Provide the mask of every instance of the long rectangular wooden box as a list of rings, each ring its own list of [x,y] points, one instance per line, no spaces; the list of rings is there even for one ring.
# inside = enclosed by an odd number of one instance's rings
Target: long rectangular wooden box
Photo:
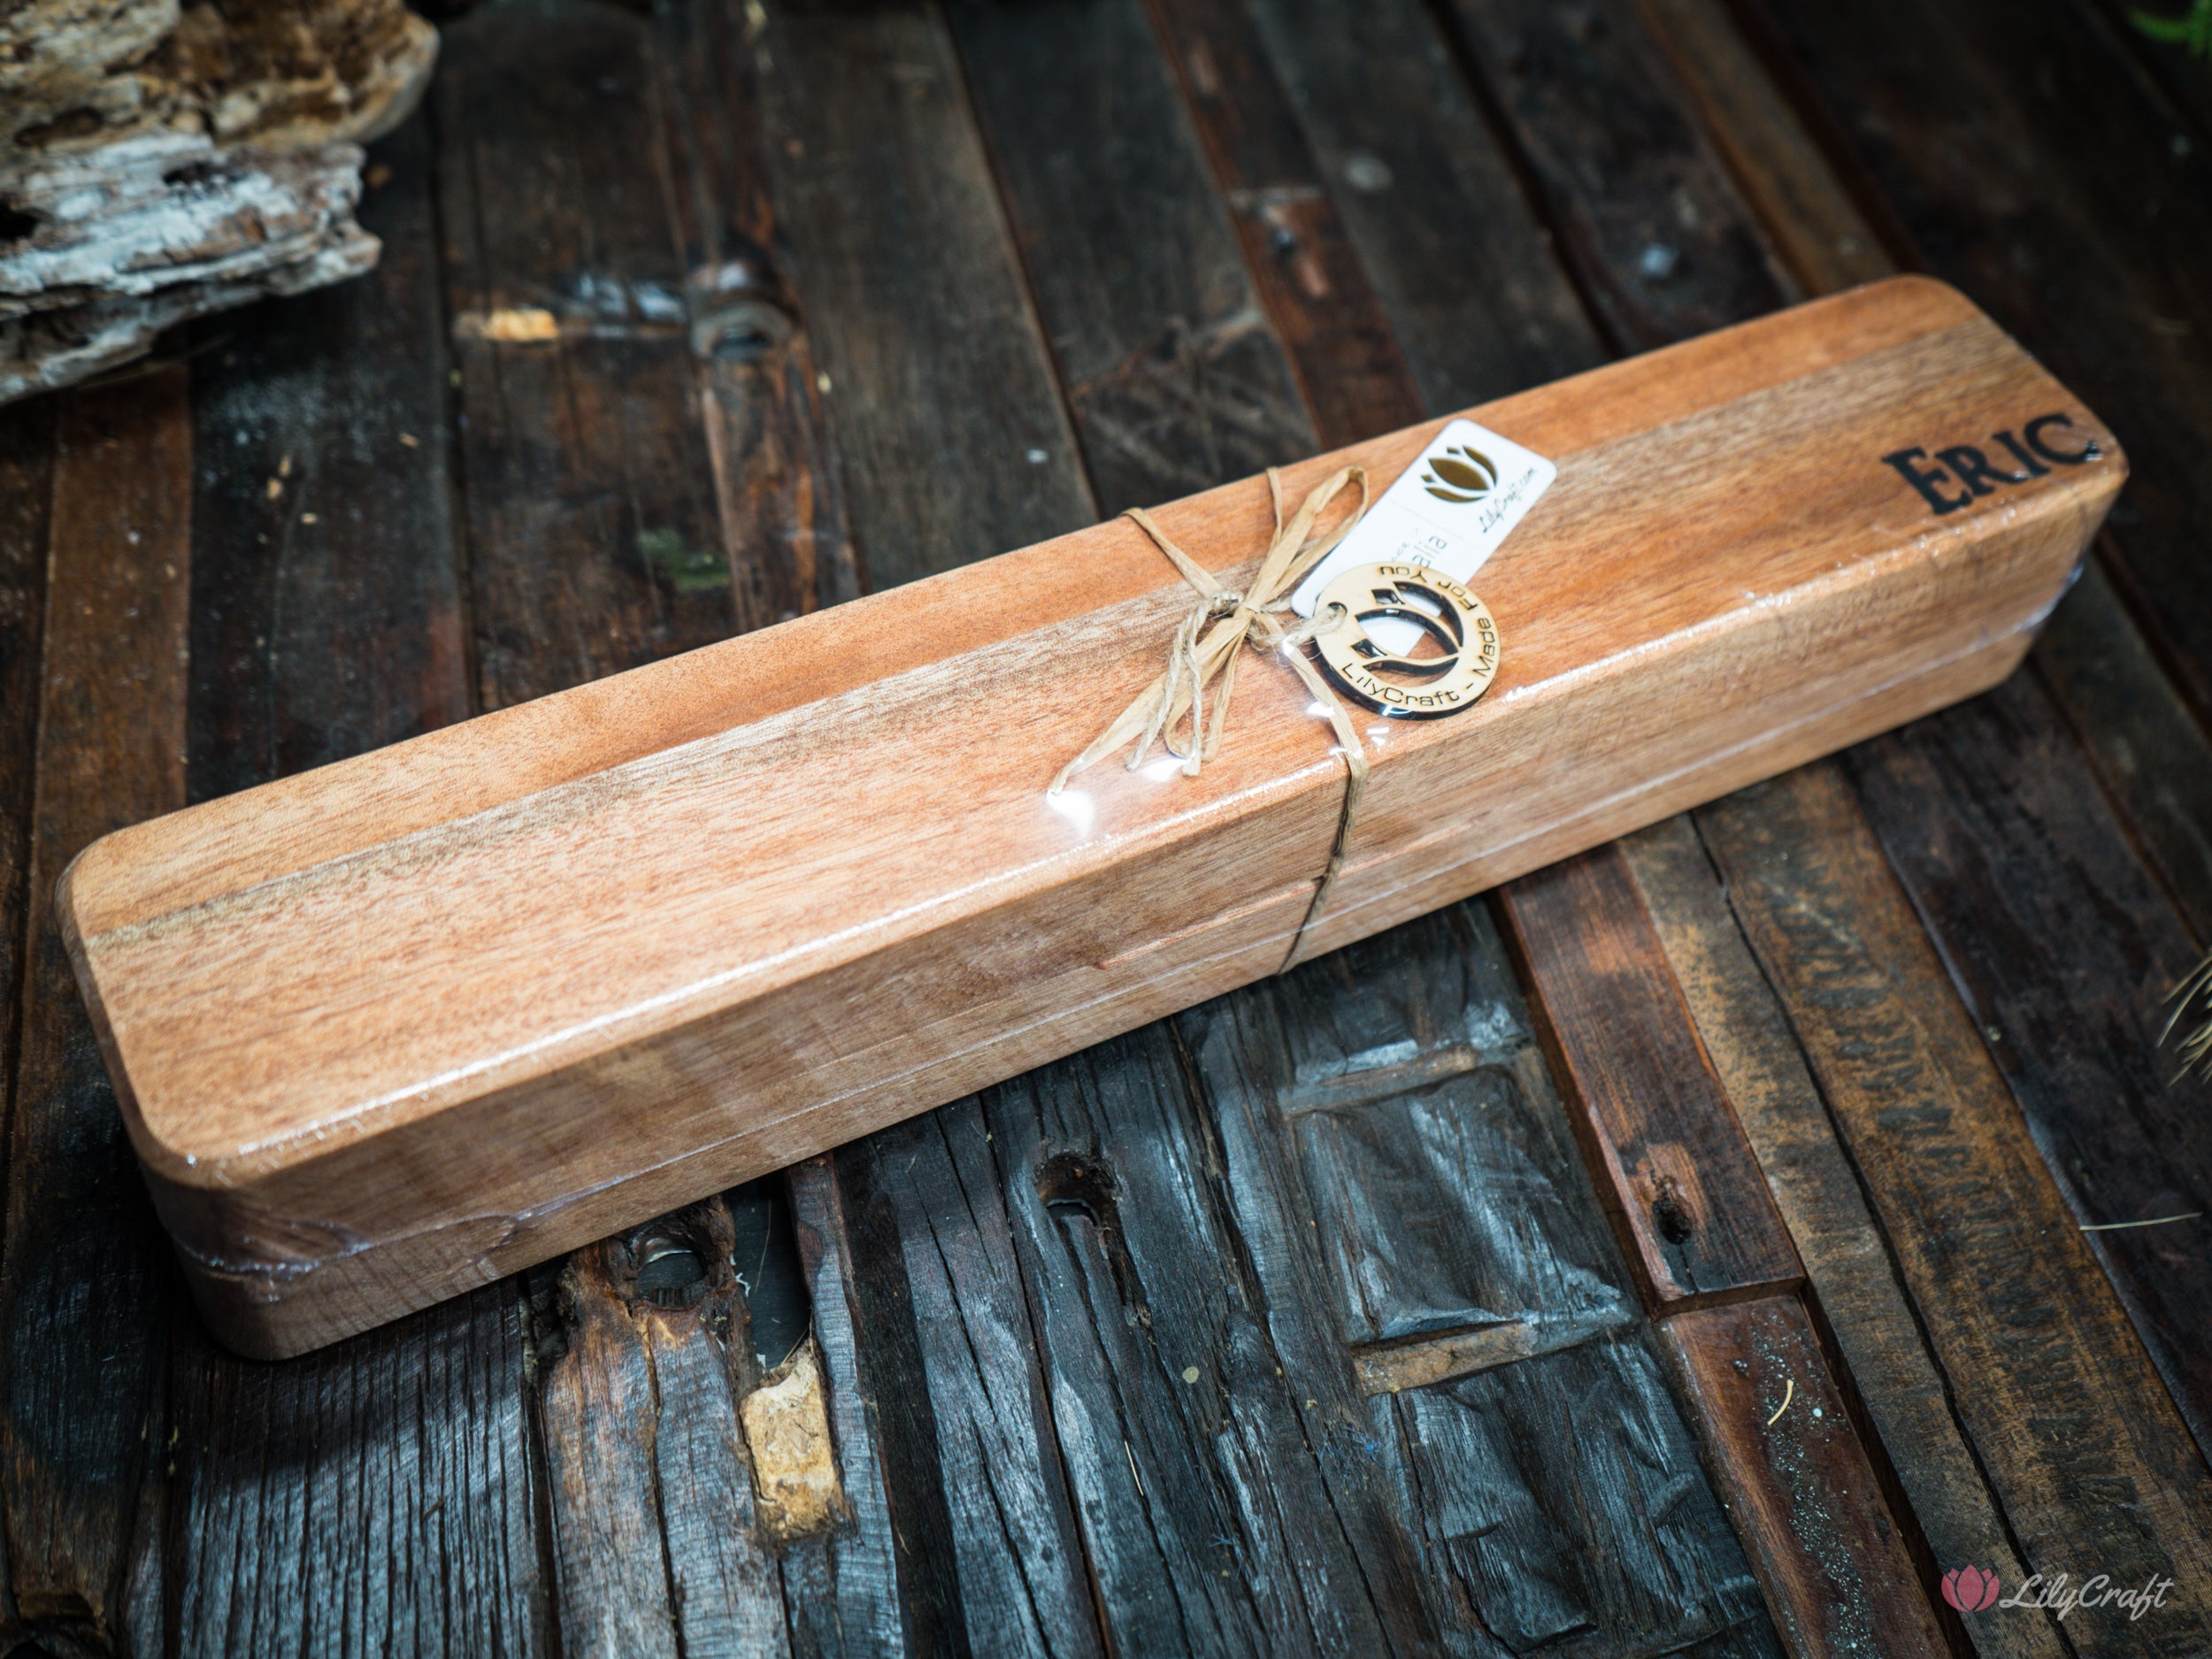
[[[72,866],[57,900],[136,1149],[210,1321],[235,1347],[272,1356],[321,1345],[1274,972],[1304,914],[1337,822],[1345,772],[1308,693],[1279,663],[1246,662],[1222,754],[1195,780],[1102,764],[1081,777],[1087,813],[1047,803],[1046,784],[1151,677],[1191,593],[1136,527],[1122,519],[111,834]],[[2066,585],[2125,473],[2111,434],[1970,303],[1939,284],[1903,278],[1486,405],[1471,418],[1557,462],[1558,479],[1475,581],[1505,641],[1499,680],[1472,711],[1427,723],[1363,718],[1374,774],[1317,947],[1338,946],[1976,692],[2008,673]],[[1234,581],[1267,539],[1266,486],[1255,479],[1159,509],[1156,518],[1202,564]],[[1291,500],[1348,457],[1388,484],[1441,422],[1291,468]]]

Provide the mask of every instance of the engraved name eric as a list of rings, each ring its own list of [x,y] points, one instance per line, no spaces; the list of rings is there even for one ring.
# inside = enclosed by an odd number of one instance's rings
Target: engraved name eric
[[[2078,466],[2100,458],[2104,452],[2095,440],[2073,430],[2071,416],[2055,411],[2027,421],[2016,432],[2010,428],[1993,433],[1985,445],[1959,444],[1939,449],[1932,455],[1919,446],[1897,450],[1880,457],[1919,493],[1934,514],[1940,516],[1970,507],[1976,498],[1994,495],[2001,487],[2024,484],[2060,468]]]

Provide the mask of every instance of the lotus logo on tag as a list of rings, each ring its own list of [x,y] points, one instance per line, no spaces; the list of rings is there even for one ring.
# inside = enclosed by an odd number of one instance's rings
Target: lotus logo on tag
[[[1480,600],[1431,566],[1377,563],[1341,571],[1320,596],[1321,613],[1330,623],[1314,634],[1314,645],[1327,679],[1360,703],[1389,717],[1421,719],[1446,717],[1473,706],[1496,676],[1501,650],[1497,625]]]
[[[1469,503],[1486,498],[1497,484],[1497,469],[1486,456],[1471,447],[1455,446],[1440,454],[1429,457],[1423,472],[1422,481],[1429,495],[1455,503]]]
[[[1463,419],[1450,421],[1379,497],[1353,531],[1302,582],[1292,599],[1294,611],[1311,618],[1317,597],[1340,573],[1353,567],[1386,563],[1431,567],[1463,586],[1525,516],[1557,475],[1554,463],[1505,437]],[[1384,618],[1375,631],[1387,649],[1402,652],[1411,641],[1412,625]]]

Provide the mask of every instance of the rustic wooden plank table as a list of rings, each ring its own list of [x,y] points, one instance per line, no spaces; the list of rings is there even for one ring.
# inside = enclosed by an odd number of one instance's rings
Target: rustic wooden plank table
[[[0,411],[0,960],[9,1151],[0,1278],[0,1643],[55,1654],[594,1653],[2212,1654],[2212,1095],[2156,1049],[2161,996],[2212,938],[2212,583],[2202,580],[2212,430],[2212,77],[2094,1],[1712,0],[872,0],[865,4],[505,0],[451,18],[430,107],[374,150],[364,219],[386,242],[372,278],[200,326],[140,373]],[[46,902],[66,859],[106,829],[1903,267],[1958,281],[2113,422],[2136,472],[2097,554],[2021,675],[1978,702],[370,1336],[280,1366],[236,1360],[200,1331],[147,1209]],[[1952,1610],[1937,1580],[1960,1566],[2174,1584],[2153,1610]],[[819,1400],[833,1454],[778,1430]]]

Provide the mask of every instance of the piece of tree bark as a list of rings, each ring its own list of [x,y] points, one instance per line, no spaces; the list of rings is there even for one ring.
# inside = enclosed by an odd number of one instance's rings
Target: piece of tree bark
[[[159,330],[181,319],[273,294],[293,293],[364,273],[374,265],[380,244],[354,222],[363,153],[354,144],[336,143],[289,154],[244,149],[221,152],[204,135],[165,132],[112,143],[94,153],[53,159],[17,173],[1,186],[8,212],[28,224],[23,235],[0,245],[0,400],[64,385],[144,353]]]
[[[112,8],[82,0],[34,0],[0,22],[0,401],[70,383],[146,353],[159,331],[188,317],[334,282],[373,267],[380,245],[354,222],[363,157],[355,142],[388,131],[413,109],[435,59],[437,34],[396,0],[234,0],[227,8],[136,0]]]
[[[0,18],[0,140],[14,156],[82,153],[129,136],[161,130],[202,131],[218,143],[291,150],[340,141],[365,142],[391,130],[411,111],[428,80],[438,46],[436,31],[399,0],[211,0],[180,5],[177,0],[34,0]]]

